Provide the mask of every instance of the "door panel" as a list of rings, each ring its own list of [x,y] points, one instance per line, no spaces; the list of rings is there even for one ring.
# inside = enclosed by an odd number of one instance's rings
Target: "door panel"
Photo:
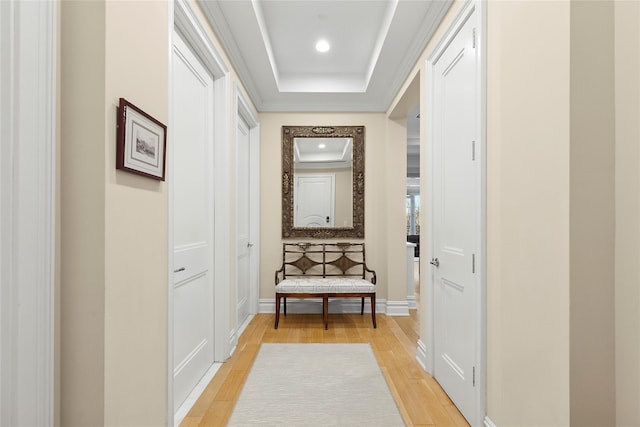
[[[478,225],[476,220],[478,213],[477,198],[477,165],[474,159],[474,140],[477,134],[476,111],[478,92],[476,86],[476,50],[473,45],[473,30],[472,20],[468,20],[451,42],[435,65],[434,108],[433,186],[434,190],[433,230],[434,257],[438,258],[439,264],[434,270],[435,377],[467,419],[473,420],[475,415],[475,402],[474,381],[476,338],[476,297],[479,281],[474,272],[474,253],[477,247]]]
[[[334,202],[335,179],[334,175],[328,174],[301,174],[297,173],[295,176],[295,191],[294,195],[295,211],[295,227],[333,227],[334,223]]]
[[[214,361],[213,340],[213,190],[212,172],[213,156],[213,80],[178,35],[174,32],[172,112],[173,119],[171,141],[174,145],[173,207],[174,277],[173,304],[174,358],[174,408],[178,408]]]
[[[250,314],[250,297],[251,293],[250,266],[250,198],[250,147],[249,128],[241,117],[238,117],[237,136],[237,163],[238,167],[237,178],[237,211],[236,215],[238,236],[237,241],[237,284],[236,297],[237,329],[242,326]]]

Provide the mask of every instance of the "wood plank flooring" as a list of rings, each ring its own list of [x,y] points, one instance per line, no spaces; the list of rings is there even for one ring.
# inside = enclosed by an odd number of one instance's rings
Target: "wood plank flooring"
[[[378,329],[372,329],[370,316],[355,314],[330,314],[329,329],[324,331],[321,315],[309,314],[291,314],[281,317],[278,331],[273,329],[274,314],[257,314],[240,337],[237,349],[230,359],[222,365],[200,398],[182,422],[182,427],[201,426],[224,426],[229,418],[261,343],[370,343],[376,357],[407,426],[465,426],[469,425],[435,380],[423,371],[415,359],[417,335],[417,315],[413,309],[411,317],[388,317],[384,315],[377,315]]]

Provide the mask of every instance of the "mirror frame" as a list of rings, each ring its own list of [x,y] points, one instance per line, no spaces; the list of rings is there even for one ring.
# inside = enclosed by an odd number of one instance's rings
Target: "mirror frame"
[[[364,158],[365,126],[282,126],[282,238],[293,238],[304,237],[321,239],[342,238],[364,238],[364,216],[365,206],[364,197],[365,193],[364,164]],[[353,218],[352,227],[335,227],[331,228],[317,227],[294,227],[294,205],[293,201],[294,181],[294,156],[293,152],[294,138],[309,138],[316,137],[328,138],[333,137],[353,139],[353,167],[352,190]]]

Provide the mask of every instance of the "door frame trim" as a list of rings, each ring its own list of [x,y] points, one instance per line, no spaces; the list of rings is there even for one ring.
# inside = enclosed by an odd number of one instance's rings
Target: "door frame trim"
[[[228,144],[230,132],[229,123],[230,71],[222,55],[197,17],[190,3],[185,0],[176,0],[168,3],[169,13],[168,43],[169,67],[169,106],[172,102],[173,80],[173,31],[177,31],[214,80],[214,156],[212,165],[214,176],[214,248],[214,361],[219,362],[224,361],[230,356],[231,348],[229,338],[229,309],[231,270],[231,262],[229,254],[231,245],[231,215],[228,207],[231,203],[231,192],[227,181],[231,173],[230,168],[231,154]],[[168,409],[167,407],[168,424],[173,426],[175,409],[173,402],[173,275],[174,266],[173,253],[173,167],[173,145],[170,140],[167,148],[168,212],[168,224],[167,321],[168,339],[167,346],[168,354],[167,375],[168,379],[167,394]],[[169,110],[169,130],[173,126],[173,116]]]
[[[53,425],[57,416],[56,399],[57,365],[56,344],[59,340],[59,318],[56,314],[56,281],[60,277],[56,264],[60,257],[56,250],[57,202],[57,159],[58,149],[57,70],[59,5],[54,0],[35,2],[3,2],[0,6],[0,45],[4,54],[0,71],[0,136],[3,142],[0,146],[0,251],[0,326],[0,425]]]
[[[249,259],[250,269],[250,315],[255,315],[258,309],[259,285],[260,224],[260,126],[257,114],[236,82],[234,86],[234,116],[235,148],[235,170],[236,184],[238,180],[238,142],[237,127],[241,118],[249,128],[249,181],[250,191],[249,202],[251,207],[249,215],[249,225],[250,229],[249,240],[253,245],[250,251]],[[236,347],[243,325],[239,324],[238,314],[236,310],[235,317],[235,332],[233,336],[231,346]],[[234,241],[235,245],[235,258],[237,261],[238,253],[237,241],[238,231],[238,225],[236,221]],[[235,268],[236,285],[238,274],[238,266],[236,261]],[[234,206],[238,210],[237,197]],[[237,305],[237,296],[235,302]]]
[[[437,61],[468,19],[476,19],[476,40],[479,59],[477,66],[477,86],[479,91],[476,109],[476,119],[478,124],[477,137],[479,146],[477,152],[479,165],[478,173],[477,203],[479,210],[476,220],[478,233],[475,237],[478,244],[476,251],[479,291],[476,297],[476,315],[474,320],[476,340],[474,344],[476,364],[475,415],[473,419],[468,421],[473,425],[483,425],[486,413],[486,386],[487,382],[486,369],[487,340],[486,317],[486,255],[487,251],[486,224],[486,195],[487,191],[486,178],[486,101],[487,97],[486,82],[486,35],[487,10],[486,2],[473,0],[466,2],[425,62],[426,72],[424,79],[423,94],[426,98],[427,111],[425,115],[426,143],[426,156],[420,161],[427,182],[427,207],[423,215],[428,218],[426,232],[422,237],[425,242],[426,256],[421,259],[423,270],[431,272],[422,276],[420,286],[426,297],[426,311],[422,321],[421,330],[426,332],[425,339],[418,342],[418,360],[428,373],[433,374],[435,366],[434,289],[434,273],[428,262],[434,255],[433,229],[434,231],[433,216],[430,211],[433,205],[433,128],[432,124],[435,120],[433,98],[430,94],[434,93],[435,77],[434,68]]]

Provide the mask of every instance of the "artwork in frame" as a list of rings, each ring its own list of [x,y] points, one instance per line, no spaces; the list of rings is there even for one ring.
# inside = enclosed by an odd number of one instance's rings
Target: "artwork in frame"
[[[166,126],[123,98],[120,98],[118,113],[117,133],[116,168],[158,180],[165,181],[166,147]]]

